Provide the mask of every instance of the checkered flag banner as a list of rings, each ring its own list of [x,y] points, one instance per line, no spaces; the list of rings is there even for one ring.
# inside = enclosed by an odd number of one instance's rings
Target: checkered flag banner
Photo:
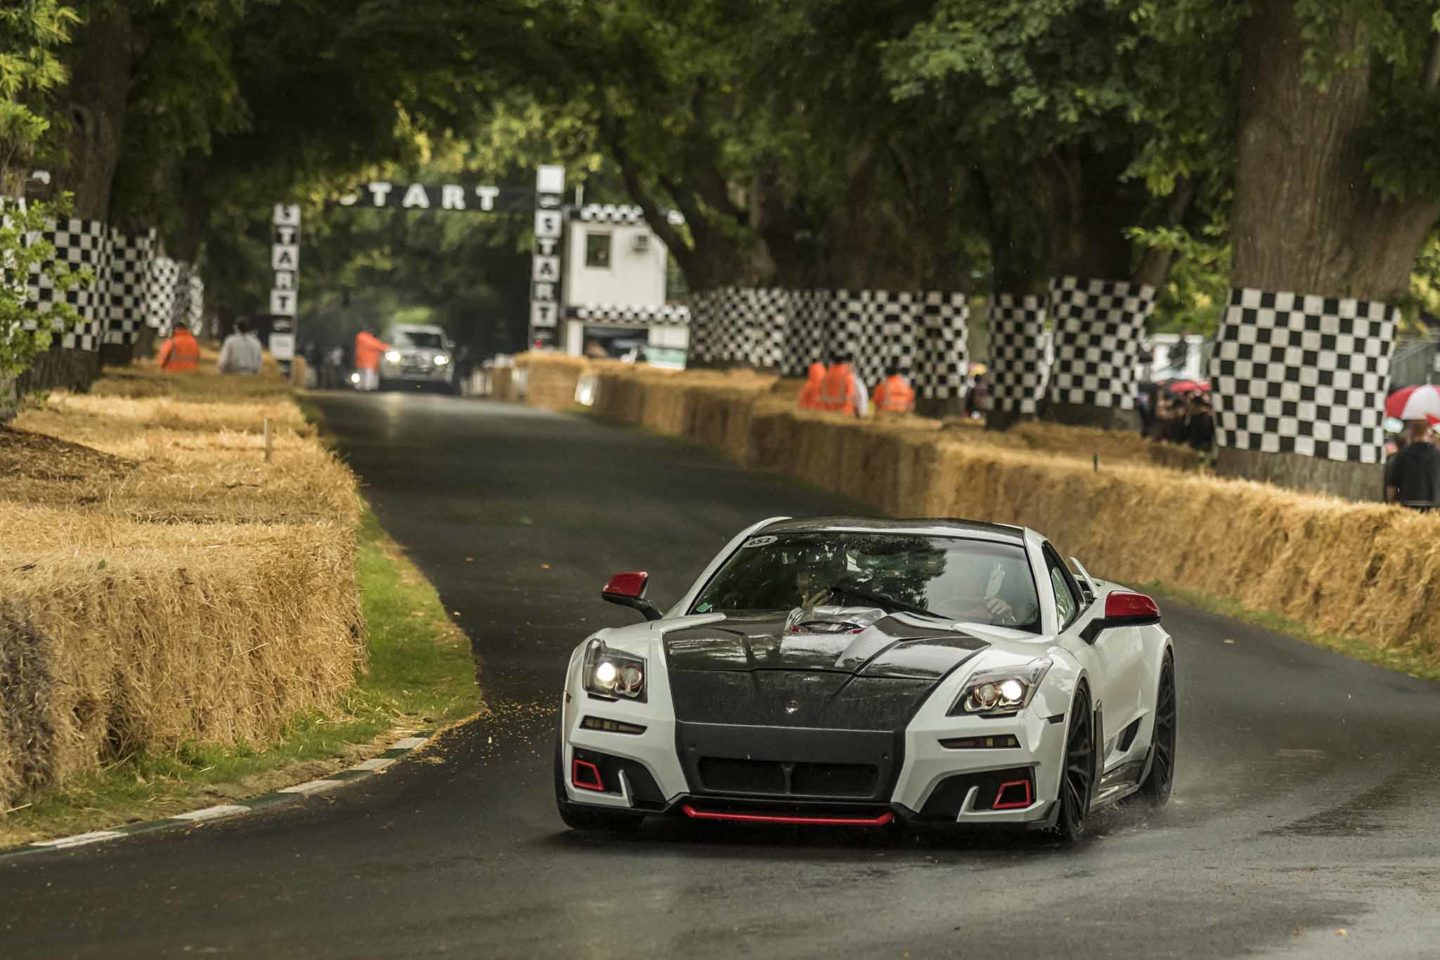
[[[836,350],[852,354],[856,371],[867,383],[878,382],[889,365],[912,370],[924,396],[957,396],[965,380],[968,309],[963,294],[879,291],[800,290],[728,287],[694,294],[691,305],[691,353],[698,362],[710,364],[739,363],[780,371],[787,376],[803,376],[811,362],[824,361]]]
[[[914,385],[918,396],[925,399],[943,400],[962,397],[968,373],[968,331],[969,309],[966,296],[960,293],[928,292],[920,295],[916,361],[913,368]]]
[[[125,345],[133,343],[140,328],[145,323],[147,280],[155,248],[158,244],[155,231],[134,235],[112,228],[110,232],[109,285],[108,289],[109,311],[103,339],[106,344]]]
[[[831,320],[835,296],[832,290],[788,290],[789,308],[782,356],[781,371],[784,376],[804,377],[813,362],[827,362],[832,349],[831,336],[832,325]]]
[[[162,336],[169,336],[177,304],[177,296],[183,264],[168,257],[155,257],[151,261],[146,290],[146,307],[145,322]]]
[[[1030,416],[1037,414],[1048,383],[1051,343],[1047,325],[1044,297],[998,293],[992,298],[988,313],[993,401],[996,409],[1012,414]]]
[[[914,366],[918,312],[917,295],[910,292],[866,291],[835,291],[833,313],[839,324],[833,336],[835,348],[852,356],[852,367],[866,384],[876,383],[883,378],[886,367],[893,365],[909,370]]]
[[[1241,289],[1233,289],[1211,362],[1210,373],[1215,392],[1218,444],[1223,447],[1267,453],[1293,453],[1329,460],[1375,463],[1382,461],[1384,405],[1398,311],[1382,302]]]
[[[65,332],[60,341],[62,348],[89,351],[98,350],[109,315],[108,297],[110,249],[108,229],[102,221],[70,218],[62,221],[48,221],[38,235],[31,238],[31,242],[43,241],[53,245],[52,259],[45,264],[37,264],[31,270],[27,285],[27,299],[38,315],[49,313],[57,303],[65,303],[74,308],[80,319],[79,325]],[[73,272],[90,271],[89,281],[75,283],[67,290],[57,290],[51,266],[60,263]]]
[[[1137,386],[1137,367],[1143,343],[1145,323],[1155,306],[1155,287],[1123,281],[1085,280],[1074,277],[1063,277],[1051,281],[1049,306],[1054,326],[1054,360],[1049,393],[1053,402],[1132,410],[1135,406]]]

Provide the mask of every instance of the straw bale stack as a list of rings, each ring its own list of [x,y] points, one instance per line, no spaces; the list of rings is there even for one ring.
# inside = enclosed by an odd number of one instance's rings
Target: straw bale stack
[[[189,742],[254,746],[273,740],[293,719],[333,708],[363,666],[365,649],[356,575],[359,500],[352,474],[322,447],[292,401],[283,395],[229,387],[239,378],[145,376],[132,373],[104,397],[56,395],[18,418],[18,429],[0,436],[0,592],[0,801],[7,803],[138,751],[163,753]],[[206,379],[231,400],[193,400]],[[265,460],[263,422],[272,420],[271,460]]]
[[[575,390],[581,375],[591,369],[597,362],[561,354],[526,353],[515,357],[515,367],[525,372],[526,382],[526,399],[530,405],[549,410],[565,410],[575,405]]]

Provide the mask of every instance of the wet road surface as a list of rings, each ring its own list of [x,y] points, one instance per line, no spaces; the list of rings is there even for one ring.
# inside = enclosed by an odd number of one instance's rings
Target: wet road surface
[[[852,511],[857,506],[779,478],[741,472],[709,452],[582,418],[444,397],[331,395],[318,400],[384,524],[432,578],[473,641],[494,716],[449,733],[436,749],[369,780],[283,811],[0,863],[0,956],[475,957],[1339,957],[1436,958],[1440,949],[1440,689],[1235,622],[1164,602],[1167,627],[1177,638],[1180,715],[1179,771],[1173,804],[1158,813],[1131,805],[1100,816],[1094,839],[1074,850],[1026,836],[719,829],[665,821],[626,839],[568,834],[554,813],[550,764],[554,706],[568,651],[595,625],[626,622],[634,614],[599,602],[598,586],[613,570],[649,568],[656,600],[671,602],[730,534],[761,516]]]

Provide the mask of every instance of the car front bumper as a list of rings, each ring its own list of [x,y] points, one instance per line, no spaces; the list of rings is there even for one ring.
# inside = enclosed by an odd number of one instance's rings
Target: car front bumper
[[[684,815],[697,819],[778,820],[783,822],[868,821],[869,825],[893,821],[971,824],[1042,824],[1048,822],[1059,791],[1066,727],[1064,714],[1050,714],[1042,697],[1017,718],[946,717],[943,707],[930,702],[905,729],[899,767],[885,774],[885,790],[872,797],[824,798],[706,790],[695,773],[695,762],[681,762],[682,735],[690,725],[677,723],[670,714],[668,693],[661,679],[647,704],[590,698],[573,674],[561,717],[561,756],[567,800],[578,804]],[[576,757],[584,763],[597,762],[611,774],[603,791],[576,787]],[[644,727],[641,733],[624,733],[581,726],[586,716]],[[1013,736],[1016,746],[959,748],[941,743],[959,738],[979,738],[1002,742]],[[817,743],[829,742],[839,731],[813,731]],[[812,754],[796,748],[797,765],[814,759]],[[806,730],[791,730],[802,738]]]

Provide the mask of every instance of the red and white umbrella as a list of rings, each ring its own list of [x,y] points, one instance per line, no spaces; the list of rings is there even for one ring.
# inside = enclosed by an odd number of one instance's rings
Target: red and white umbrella
[[[1402,420],[1427,420],[1432,424],[1440,424],[1440,387],[1432,385],[1420,385],[1402,388],[1386,398],[1385,409],[1387,416]]]

